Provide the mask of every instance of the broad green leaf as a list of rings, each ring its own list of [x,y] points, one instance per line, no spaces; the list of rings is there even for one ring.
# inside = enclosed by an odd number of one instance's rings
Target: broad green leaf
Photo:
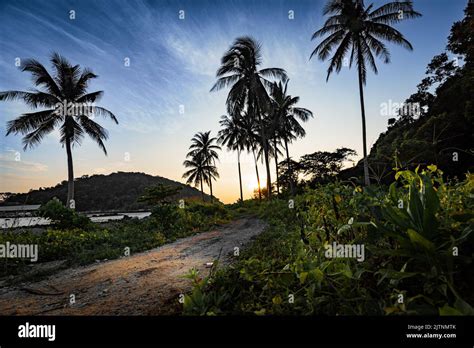
[[[459,316],[463,314],[458,310],[445,304],[443,307],[439,308],[439,315],[442,316]]]
[[[420,234],[412,229],[408,229],[407,233],[412,243],[421,247],[431,252],[435,250],[435,247],[433,243],[425,238]]]
[[[462,314],[467,315],[474,315],[474,310],[469,304],[459,297],[457,297],[457,298],[454,305],[456,309],[460,311]]]
[[[418,189],[414,181],[412,181],[410,185],[409,192],[408,212],[413,222],[417,228],[416,229],[420,232],[423,228],[423,206],[420,197]]]

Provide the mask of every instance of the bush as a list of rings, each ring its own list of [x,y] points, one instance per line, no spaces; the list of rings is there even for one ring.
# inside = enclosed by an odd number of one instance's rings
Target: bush
[[[80,228],[85,229],[91,226],[91,221],[87,216],[77,213],[75,210],[65,207],[58,199],[54,198],[45,204],[41,206],[38,212],[41,217],[50,219],[53,225],[60,229],[75,228]]]

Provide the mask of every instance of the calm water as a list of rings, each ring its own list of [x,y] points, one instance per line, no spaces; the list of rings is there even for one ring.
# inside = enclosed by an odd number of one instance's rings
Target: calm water
[[[0,218],[0,228],[23,227],[28,227],[49,225],[50,221],[47,219],[39,217],[19,217],[15,218]],[[97,214],[90,214],[88,215],[93,222],[105,222],[115,220],[121,220],[126,216],[134,218],[142,219],[149,216],[152,212],[133,212],[129,213],[119,213],[114,215],[92,216]]]

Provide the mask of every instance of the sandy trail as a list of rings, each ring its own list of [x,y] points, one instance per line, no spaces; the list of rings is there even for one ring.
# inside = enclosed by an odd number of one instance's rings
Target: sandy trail
[[[216,260],[221,253],[219,265],[228,264],[234,258],[233,253],[235,246],[240,248],[263,230],[266,224],[257,218],[242,218],[222,227],[179,240],[156,249],[123,258],[65,270],[40,281],[25,283],[0,289],[0,315],[156,315],[172,313],[180,308],[178,298],[180,294],[190,290],[190,280],[181,277],[194,267],[199,270],[201,275],[207,275],[210,271],[204,264]],[[75,304],[70,304],[70,294],[75,296]]]

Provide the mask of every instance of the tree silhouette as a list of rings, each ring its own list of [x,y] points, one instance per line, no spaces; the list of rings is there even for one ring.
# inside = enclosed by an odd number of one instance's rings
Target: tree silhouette
[[[377,74],[378,70],[375,61],[375,57],[379,57],[386,63],[390,63],[390,54],[382,40],[400,45],[412,51],[412,45],[404,38],[402,34],[391,26],[403,20],[421,16],[421,14],[413,10],[412,1],[396,1],[385,4],[372,11],[373,4],[366,6],[363,0],[329,0],[323,10],[323,14],[329,16],[322,28],[312,34],[312,40],[327,35],[317,46],[311,54],[310,59],[316,54],[320,60],[326,60],[334,49],[327,72],[327,81],[332,72],[340,72],[344,61],[350,68],[355,60],[358,71],[359,89],[362,124],[364,177],[365,185],[370,185],[368,161],[367,156],[366,123],[363,88],[366,82],[367,65]],[[349,58],[345,57],[350,53]]]
[[[34,85],[43,90],[35,90],[31,92],[19,91],[8,91],[0,92],[0,101],[21,100],[34,110],[42,106],[45,110],[26,113],[7,123],[7,137],[10,133],[23,135],[24,150],[38,145],[44,137],[55,129],[59,128],[61,144],[66,147],[68,170],[68,184],[67,205],[71,208],[75,207],[74,198],[74,174],[73,169],[72,146],[80,145],[85,133],[91,137],[107,155],[104,142],[108,137],[107,130],[93,120],[91,116],[95,115],[108,117],[118,124],[117,120],[113,113],[102,107],[91,105],[102,98],[103,91],[99,91],[88,93],[87,90],[90,80],[99,77],[87,68],[81,69],[79,65],[73,65],[57,53],[52,53],[51,61],[54,71],[54,75],[50,74],[44,66],[35,59],[26,59],[19,69],[32,73]]]

